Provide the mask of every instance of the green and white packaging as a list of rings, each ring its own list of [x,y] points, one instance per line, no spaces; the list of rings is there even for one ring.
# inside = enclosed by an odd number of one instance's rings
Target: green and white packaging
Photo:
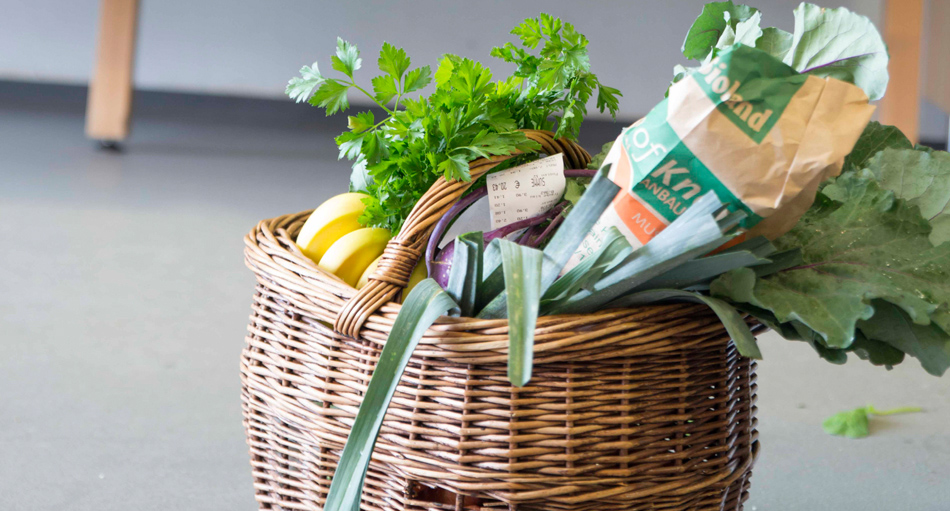
[[[742,225],[750,236],[762,235],[773,239],[789,230],[812,204],[820,182],[840,173],[844,157],[849,153],[875,110],[859,87],[840,80],[799,73],[764,52],[738,43],[670,87],[669,95],[644,118],[622,131],[603,164],[612,166],[608,175],[622,189],[568,264],[567,270],[599,247],[605,230],[612,225],[621,230],[635,248],[644,245],[686,210],[695,199],[712,190],[732,210],[743,210],[748,216]]]

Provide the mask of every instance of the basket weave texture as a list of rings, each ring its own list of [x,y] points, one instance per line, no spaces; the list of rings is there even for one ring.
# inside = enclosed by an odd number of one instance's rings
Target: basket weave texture
[[[450,510],[740,510],[747,495],[757,448],[754,362],[739,356],[715,315],[701,305],[672,304],[603,311],[591,314],[540,317],[537,324],[533,377],[527,386],[515,389],[507,381],[507,321],[444,317],[429,329],[413,355],[388,410],[366,478],[361,509],[395,511]],[[258,281],[241,365],[243,410],[257,500],[262,510],[321,510],[338,460],[399,305],[392,302],[418,258],[434,223],[468,187],[439,180],[423,198],[389,248],[372,283],[358,291],[323,271],[300,252],[293,241],[309,211],[262,221],[246,237],[245,259]],[[586,164],[587,153],[544,132],[530,132],[548,154],[563,152],[570,165]],[[472,163],[473,174],[486,172],[504,158]]]

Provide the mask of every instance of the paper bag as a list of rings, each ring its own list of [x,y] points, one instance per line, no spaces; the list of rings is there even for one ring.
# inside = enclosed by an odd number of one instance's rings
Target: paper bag
[[[603,164],[612,166],[608,176],[622,189],[568,264],[568,269],[599,248],[605,229],[616,225],[635,248],[647,243],[686,210],[694,200],[712,190],[731,211],[743,211],[747,215],[741,226],[749,236],[763,235],[773,239],[788,231],[811,205],[820,182],[840,173],[844,157],[850,152],[874,111],[862,89],[843,81],[801,74],[764,52],[738,44],[671,86],[668,99],[663,100],[646,117],[621,132]]]

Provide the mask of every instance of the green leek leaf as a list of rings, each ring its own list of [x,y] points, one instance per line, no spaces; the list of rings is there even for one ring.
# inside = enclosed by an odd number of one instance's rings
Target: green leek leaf
[[[724,301],[697,293],[673,289],[658,289],[627,295],[609,304],[607,308],[622,307],[627,307],[664,301],[685,301],[706,304],[715,313],[723,324],[739,352],[743,356],[760,360],[762,356],[754,336],[743,318],[732,305]]]
[[[767,258],[776,248],[764,238],[753,240],[756,244],[743,249],[726,251],[721,253],[688,261],[673,269],[643,284],[639,289],[647,290],[652,289],[683,289],[707,285],[713,279],[719,275],[735,268],[764,266],[773,262]]]
[[[461,316],[468,317],[474,314],[477,289],[482,279],[482,269],[484,246],[483,232],[469,232],[457,237],[455,242],[454,249],[452,267],[447,285],[446,290],[459,306]]]
[[[513,386],[522,387],[530,380],[533,360],[534,332],[539,311],[543,254],[540,250],[519,245],[502,239],[500,245],[504,278],[508,298],[507,304],[509,335],[508,377]]]
[[[541,274],[541,292],[544,293],[551,284],[557,279],[558,275],[593,226],[621,189],[606,176],[610,166],[606,166],[595,176],[587,190],[558,229],[544,250]],[[504,283],[497,270],[487,277],[484,284],[486,297],[491,297],[491,301],[482,307],[478,315],[479,318],[503,318],[507,310],[507,299],[504,292]]]
[[[364,396],[331,483],[324,510],[358,510],[365,476],[380,428],[399,381],[415,348],[428,328],[441,316],[457,306],[433,279],[424,279],[409,293],[394,323]]]
[[[546,291],[542,300],[542,310],[546,312],[552,307],[569,298],[582,289],[588,288],[594,285],[604,273],[632,252],[632,247],[622,233],[615,226],[610,226],[606,232],[603,244],[595,253],[585,258],[576,266],[556,280]]]
[[[691,207],[647,244],[639,248],[603,276],[591,290],[584,290],[553,310],[554,313],[582,313],[600,310],[605,305],[624,295],[637,290],[642,284],[688,261],[704,255],[727,242],[731,237],[724,234],[723,228],[730,229],[735,225],[721,225],[714,216],[723,206],[714,193],[710,192],[695,201]]]

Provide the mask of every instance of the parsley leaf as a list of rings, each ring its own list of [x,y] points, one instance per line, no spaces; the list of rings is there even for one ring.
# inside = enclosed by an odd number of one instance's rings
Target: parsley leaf
[[[515,27],[511,32],[511,34],[516,35],[521,39],[523,45],[529,48],[536,48],[539,43],[543,38],[539,20],[537,19],[526,19],[523,23]]]
[[[391,99],[398,94],[397,85],[394,78],[390,75],[382,75],[373,78],[372,82],[375,94],[375,98],[379,103],[386,104]]]
[[[359,133],[371,129],[375,124],[375,120],[373,112],[369,111],[365,111],[354,116],[348,116],[348,128],[354,133]]]
[[[437,86],[440,87],[447,82],[454,72],[454,62],[453,55],[445,55],[440,62],[440,64],[434,76]]]
[[[339,159],[347,158],[348,159],[357,159],[360,155],[364,137],[356,132],[345,132],[338,137],[334,138],[340,150],[339,155]]]
[[[511,32],[519,37],[522,47],[510,42],[492,50],[491,54],[517,66],[513,76],[494,82],[491,69],[479,62],[449,54],[443,56],[434,74],[428,65],[410,69],[411,60],[404,50],[384,42],[377,60],[381,74],[372,79],[373,93],[361,89],[352,78],[361,65],[357,46],[338,39],[336,55],[331,58],[333,68],[346,76],[340,80],[321,77],[315,65],[301,70],[302,76],[291,81],[286,92],[295,99],[308,98],[311,104],[325,108],[328,115],[349,108],[348,92],[351,88],[365,94],[388,114],[379,120],[369,111],[348,117],[348,130],[336,138],[340,157],[354,161],[350,188],[369,194],[361,223],[388,228],[395,234],[418,200],[438,178],[471,180],[469,163],[477,158],[524,153],[516,159],[523,163],[541,148],[519,130],[530,129],[551,129],[560,137],[576,138],[595,91],[597,109],[617,114],[620,92],[599,82],[590,69],[587,38],[572,25],[547,14],[525,20]],[[434,80],[436,89],[427,96],[406,97],[427,88]],[[498,170],[514,163],[506,162]]]
[[[520,126],[528,125],[536,129],[552,129],[558,137],[576,138],[583,118],[587,113],[587,103],[596,89],[598,111],[609,111],[614,117],[619,109],[620,93],[617,89],[602,85],[596,75],[590,72],[590,62],[587,48],[589,40],[569,23],[565,23],[547,14],[542,14],[537,18],[529,18],[512,30],[512,34],[517,35],[526,49],[516,47],[511,42],[493,49],[491,55],[517,66],[515,76],[499,85],[499,95],[509,98],[508,105]],[[539,53],[528,52],[540,46]],[[548,121],[551,115],[555,115],[555,122]]]
[[[303,66],[300,70],[301,77],[294,77],[290,79],[286,88],[285,93],[297,102],[307,101],[313,93],[313,90],[323,83],[325,79],[319,72],[317,63],[315,62],[310,66]]]
[[[414,92],[423,88],[431,82],[432,74],[429,66],[424,66],[409,71],[406,75],[404,85],[404,93]]]
[[[854,439],[867,437],[870,433],[869,424],[869,416],[874,415],[882,416],[899,414],[923,412],[920,407],[903,407],[890,410],[877,410],[873,406],[869,405],[848,411],[840,412],[830,417],[823,422],[823,428],[826,433],[837,436],[843,436]]]
[[[338,37],[336,55],[331,58],[332,68],[343,73],[352,78],[354,72],[361,67],[361,60],[359,57],[359,52],[356,46],[349,43]]]
[[[457,179],[465,181],[471,180],[468,165],[468,161],[465,154],[459,153],[455,153],[450,155],[438,165],[438,171],[450,179]]]
[[[403,49],[397,48],[388,42],[384,42],[378,60],[378,64],[379,70],[392,76],[398,82],[410,65],[410,59]]]
[[[349,107],[347,93],[351,85],[332,79],[328,79],[323,82],[312,96],[309,101],[312,105],[325,108],[327,117],[339,111],[344,111]]]

